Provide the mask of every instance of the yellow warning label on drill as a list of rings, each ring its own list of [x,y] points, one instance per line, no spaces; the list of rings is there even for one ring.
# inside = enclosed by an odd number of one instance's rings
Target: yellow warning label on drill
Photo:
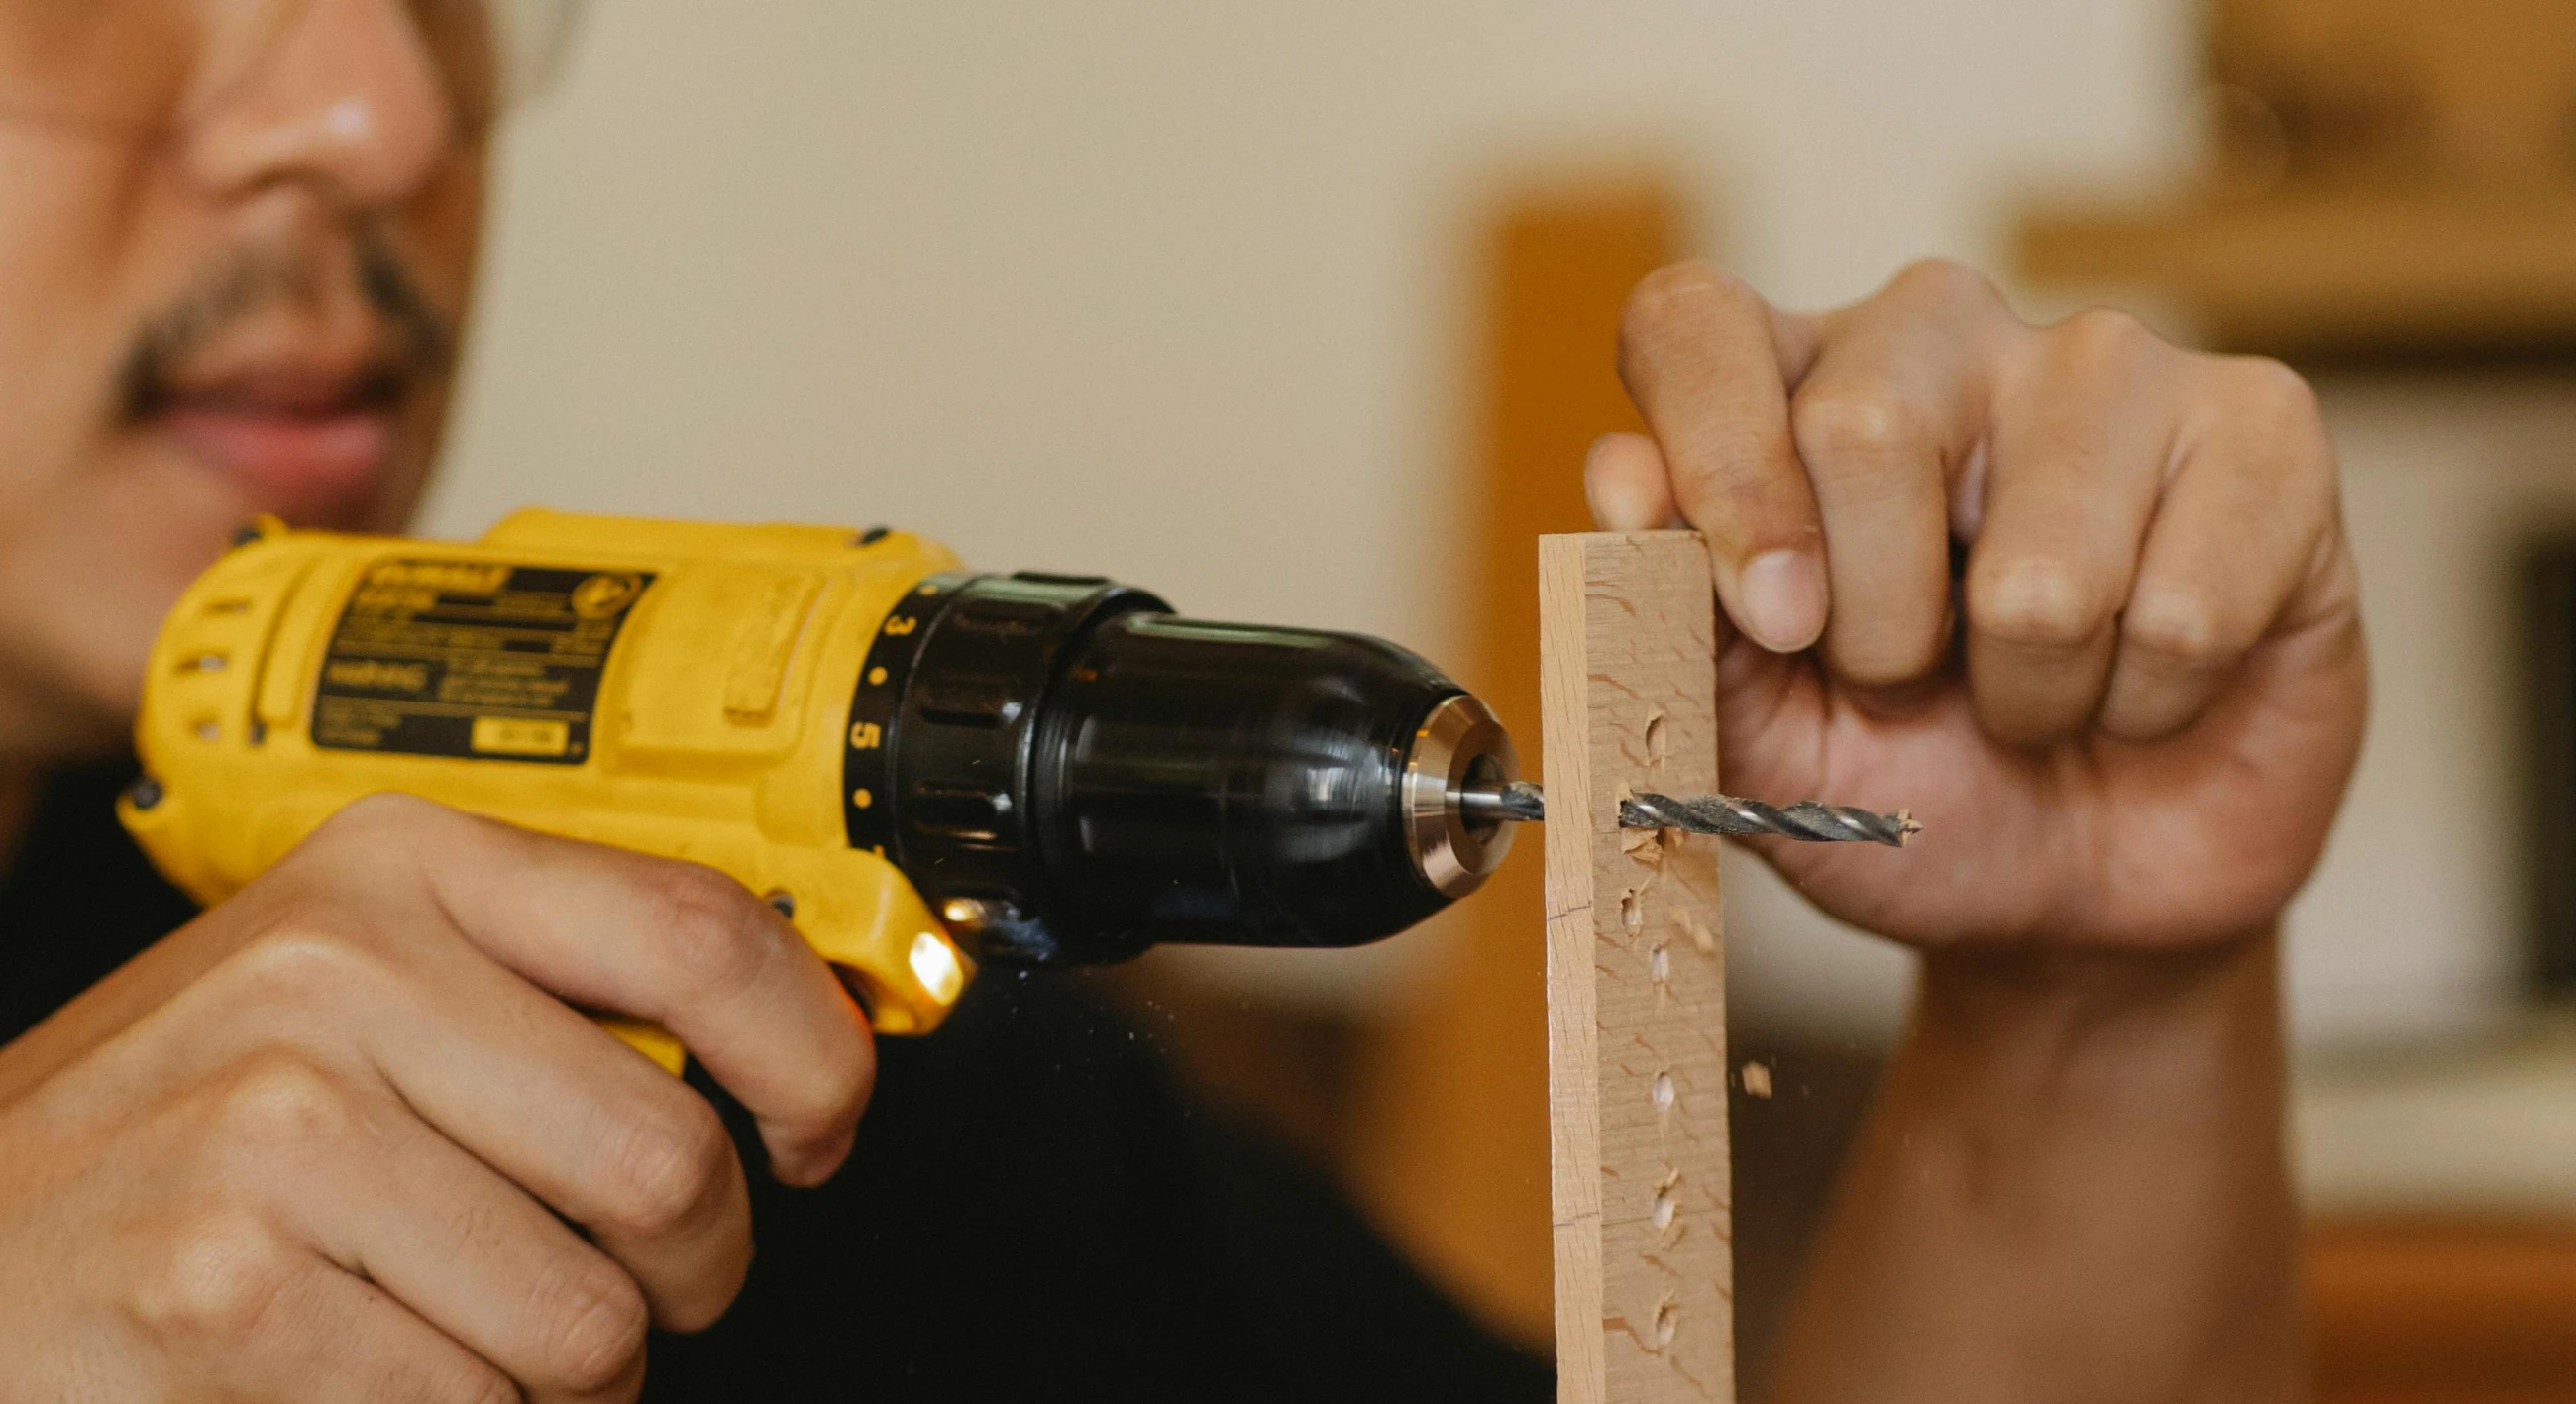
[[[650,573],[398,558],[373,564],[353,593],[334,631],[317,686],[312,726],[313,743],[326,748],[577,765],[588,755],[601,675],[628,611],[654,579]]]

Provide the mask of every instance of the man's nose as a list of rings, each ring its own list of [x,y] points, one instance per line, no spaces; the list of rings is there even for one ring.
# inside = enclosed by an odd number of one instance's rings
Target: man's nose
[[[457,114],[439,65],[405,0],[302,0],[300,12],[274,40],[264,59],[237,88],[214,96],[215,105],[187,127],[181,141],[186,167],[200,183],[233,195],[276,183],[299,181],[327,186],[334,197],[359,208],[399,203],[425,182],[458,140]]]

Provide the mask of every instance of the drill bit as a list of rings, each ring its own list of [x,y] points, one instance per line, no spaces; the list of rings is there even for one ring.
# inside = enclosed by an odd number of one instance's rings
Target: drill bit
[[[1813,842],[1872,842],[1903,848],[1909,835],[1921,829],[1906,810],[1884,815],[1856,808],[1803,801],[1781,808],[1757,801],[1722,795],[1679,798],[1643,792],[1619,805],[1621,827],[1647,829],[1680,828],[1699,833],[1738,836],[1772,835]]]
[[[1864,810],[1807,801],[1780,808],[1762,802],[1721,795],[1682,798],[1643,792],[1620,803],[1620,826],[1633,829],[1677,828],[1704,834],[1734,836],[1776,836],[1811,842],[1874,842],[1900,848],[1920,827],[1905,810],[1883,815]],[[1544,818],[1544,793],[1535,782],[1516,781],[1503,785],[1470,787],[1457,793],[1462,811],[1470,817],[1501,821],[1536,822]]]

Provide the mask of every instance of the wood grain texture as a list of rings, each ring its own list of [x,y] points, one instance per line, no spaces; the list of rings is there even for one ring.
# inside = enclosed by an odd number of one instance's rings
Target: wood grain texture
[[[1731,1199],[1719,887],[1714,840],[1625,832],[1616,825],[1618,800],[1638,790],[1701,794],[1717,788],[1713,600],[1706,549],[1696,533],[1550,535],[1540,541],[1541,698],[1545,739],[1548,1030],[1557,1353],[1561,1404],[1667,1404],[1734,1399]]]

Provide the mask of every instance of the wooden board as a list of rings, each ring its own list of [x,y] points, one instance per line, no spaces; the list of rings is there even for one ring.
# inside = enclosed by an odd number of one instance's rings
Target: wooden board
[[[1540,540],[1541,701],[1544,726],[1548,1029],[1557,1355],[1561,1404],[1662,1404],[1733,1400],[1732,1237],[1721,933],[1715,840],[1620,830],[1617,801],[1636,790],[1692,795],[1717,789],[1713,593],[1705,546],[1695,533],[1549,535]]]

